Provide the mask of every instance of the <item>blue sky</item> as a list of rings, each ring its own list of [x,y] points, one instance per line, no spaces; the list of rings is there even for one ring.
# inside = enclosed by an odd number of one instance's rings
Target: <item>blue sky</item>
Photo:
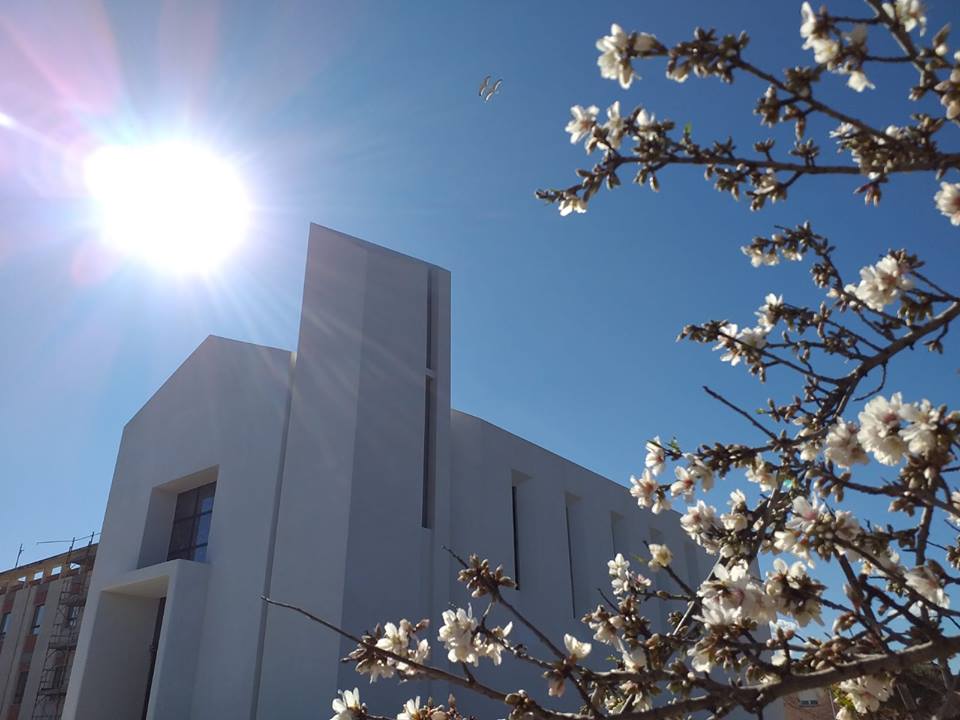
[[[797,184],[788,203],[757,213],[710,189],[697,170],[665,172],[660,194],[630,186],[595,198],[587,215],[564,218],[532,197],[538,187],[567,185],[587,159],[563,131],[572,104],[642,104],[660,116],[691,123],[699,139],[732,136],[745,144],[766,135],[750,112],[763,87],[745,80],[727,88],[716,81],[667,82],[659,62],[639,67],[644,79],[627,92],[598,76],[594,41],[615,21],[669,41],[688,37],[695,24],[751,33],[750,58],[773,69],[809,61],[798,34],[798,3],[745,0],[615,4],[555,3],[101,2],[86,0],[52,12],[33,2],[13,2],[0,20],[0,108],[31,132],[0,131],[0,388],[0,567],[12,566],[20,542],[29,561],[57,547],[34,544],[99,530],[122,426],[207,334],[289,348],[295,347],[308,223],[317,222],[444,266],[453,272],[453,403],[620,482],[642,467],[644,441],[656,433],[685,442],[754,439],[749,428],[701,392],[705,383],[756,408],[768,394],[743,372],[723,365],[708,350],[673,341],[682,324],[714,317],[746,323],[771,289],[795,303],[813,298],[804,266],[754,271],[737,249],[755,235],[808,219],[841,246],[837,259],[851,276],[890,247],[907,246],[931,261],[931,275],[956,287],[958,232],[933,209],[933,178],[896,178],[879,208],[864,208],[850,178]],[[91,206],[78,180],[75,158],[100,142],[147,142],[182,136],[217,147],[241,168],[257,207],[246,244],[213,276],[179,277],[111,256],[100,246]],[[879,89],[856,96],[837,77],[826,80],[824,95],[881,125],[904,122],[913,108],[903,100],[910,75],[899,69],[873,77]],[[948,337],[946,359],[917,353],[892,373],[890,389],[957,405],[956,337]],[[503,92],[488,104],[479,103],[475,89],[486,74],[504,78]],[[955,3],[929,0],[932,26],[960,19]],[[860,2],[833,2],[836,11],[859,12]],[[785,387],[774,373],[770,389]]]

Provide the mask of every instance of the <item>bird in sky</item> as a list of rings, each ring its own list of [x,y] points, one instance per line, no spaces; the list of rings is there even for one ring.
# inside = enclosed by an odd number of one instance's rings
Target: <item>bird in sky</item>
[[[498,93],[501,87],[503,82],[502,78],[497,80],[493,83],[490,82],[492,76],[488,75],[483,80],[479,89],[478,95],[483,98],[484,102],[487,102],[492,99],[494,95]]]

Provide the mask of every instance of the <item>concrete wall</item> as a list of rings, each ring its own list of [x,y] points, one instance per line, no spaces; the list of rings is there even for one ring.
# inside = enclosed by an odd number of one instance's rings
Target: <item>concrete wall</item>
[[[436,534],[445,533],[446,514],[430,511],[429,528],[422,528],[425,404],[428,363],[434,387],[433,416],[435,483],[433,503],[446,503],[449,442],[449,276],[444,270],[314,225],[311,229],[297,360],[270,588],[271,597],[301,606],[345,628],[369,628],[387,616],[427,617],[436,601],[431,592]],[[286,610],[269,608],[260,684],[259,709],[260,717],[314,718],[319,697],[332,697],[343,683],[356,680],[334,662],[347,648],[336,635]],[[433,307],[433,358],[427,359],[428,305]],[[368,695],[394,694],[383,684],[371,688]],[[428,304],[428,288],[435,298]]]
[[[463,554],[475,552],[519,575],[518,608],[562,643],[563,632],[589,637],[578,617],[601,602],[596,588],[610,588],[606,562],[616,553],[645,554],[644,541],[667,542],[675,552],[678,571],[698,583],[712,565],[682,534],[676,513],[655,516],[639,511],[625,488],[477,418],[450,409],[450,277],[443,269],[315,225],[311,226],[297,355],[215,338],[207,339],[124,429],[87,611],[65,718],[137,718],[146,680],[147,649],[160,596],[167,600],[148,717],[158,719],[316,718],[338,691],[364,681],[337,661],[353,647],[335,634],[289,610],[263,606],[260,594],[300,606],[356,634],[388,620],[431,618],[435,662],[446,662],[435,637],[441,611],[468,602],[445,544]],[[177,493],[217,479],[208,562],[164,561]],[[449,690],[440,683],[380,683],[364,686],[363,698],[375,711],[396,712],[402,700],[417,695],[445,699]],[[505,660],[513,684],[543,695],[546,686],[539,673]],[[498,718],[506,709],[462,697],[463,708]],[[518,627],[514,636],[537,650],[537,641]],[[517,497],[517,556],[513,531],[513,497]],[[662,631],[668,607],[659,606],[654,614]]]
[[[105,599],[105,589],[118,596],[142,579],[136,571],[165,560],[176,493],[207,481],[215,473],[217,484],[209,546],[205,596],[182,613],[204,629],[197,637],[195,683],[203,692],[181,687],[193,717],[248,717],[252,700],[262,612],[260,596],[264,588],[273,507],[287,410],[291,356],[288,352],[210,337],[190,356],[125,427],[103,525],[101,546],[91,583],[87,612],[93,619],[82,624],[74,675],[83,679],[70,685],[64,715],[68,718],[103,718],[101,703],[126,695],[119,662],[103,661],[101,648],[123,642],[122,635],[130,632],[138,639],[128,649],[130,667],[142,669],[154,625],[146,604]],[[114,616],[102,603],[122,608],[138,629],[132,630],[99,621]],[[111,718],[139,718],[126,703],[124,712],[111,712]],[[157,673],[164,662],[179,663],[184,659],[164,655],[162,642]]]
[[[676,570],[682,577],[694,570],[688,580],[699,583],[713,562],[689,540],[679,527],[679,516],[673,512],[657,515],[639,510],[626,488],[472,415],[452,411],[453,462],[452,547],[461,554],[476,553],[505,568],[510,575],[519,575],[519,589],[509,594],[512,603],[538,626],[548,630],[558,644],[566,631],[583,640],[590,640],[590,630],[578,620],[603,601],[598,588],[611,595],[606,563],[619,551],[628,558],[638,555],[649,556],[643,541],[668,543],[675,555]],[[546,686],[538,670],[511,660],[504,661],[513,679],[535,696],[546,696]],[[537,654],[549,656],[537,639],[514,622],[514,636]],[[447,580],[452,603],[463,606],[471,599],[452,573]],[[654,601],[647,614],[656,619],[654,630],[664,631],[667,608],[662,601]],[[482,714],[503,712],[497,704],[466,700],[466,708]],[[515,560],[512,506],[515,486],[517,506],[517,551]],[[670,588],[662,573],[651,574],[633,562],[633,567]],[[604,653],[596,644],[596,659],[602,660]],[[577,698],[568,697],[572,709],[577,706]],[[503,610],[502,624],[512,619]]]

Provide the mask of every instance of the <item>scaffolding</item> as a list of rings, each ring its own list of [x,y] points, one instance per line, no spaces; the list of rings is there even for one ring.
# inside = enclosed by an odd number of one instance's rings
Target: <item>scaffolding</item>
[[[80,625],[95,556],[93,549],[93,534],[85,546],[77,548],[73,541],[61,569],[59,595],[42,668],[31,720],[59,720],[63,710],[69,676],[78,640]]]

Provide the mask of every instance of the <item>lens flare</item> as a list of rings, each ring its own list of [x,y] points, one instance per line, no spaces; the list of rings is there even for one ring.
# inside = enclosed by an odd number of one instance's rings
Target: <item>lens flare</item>
[[[210,271],[226,258],[242,240],[249,222],[250,208],[246,192],[238,174],[227,162],[206,149],[189,144],[174,142],[147,146],[103,146],[89,155],[84,165],[86,185],[99,207],[101,232],[105,242],[125,253],[162,268],[183,273],[201,273]]]

